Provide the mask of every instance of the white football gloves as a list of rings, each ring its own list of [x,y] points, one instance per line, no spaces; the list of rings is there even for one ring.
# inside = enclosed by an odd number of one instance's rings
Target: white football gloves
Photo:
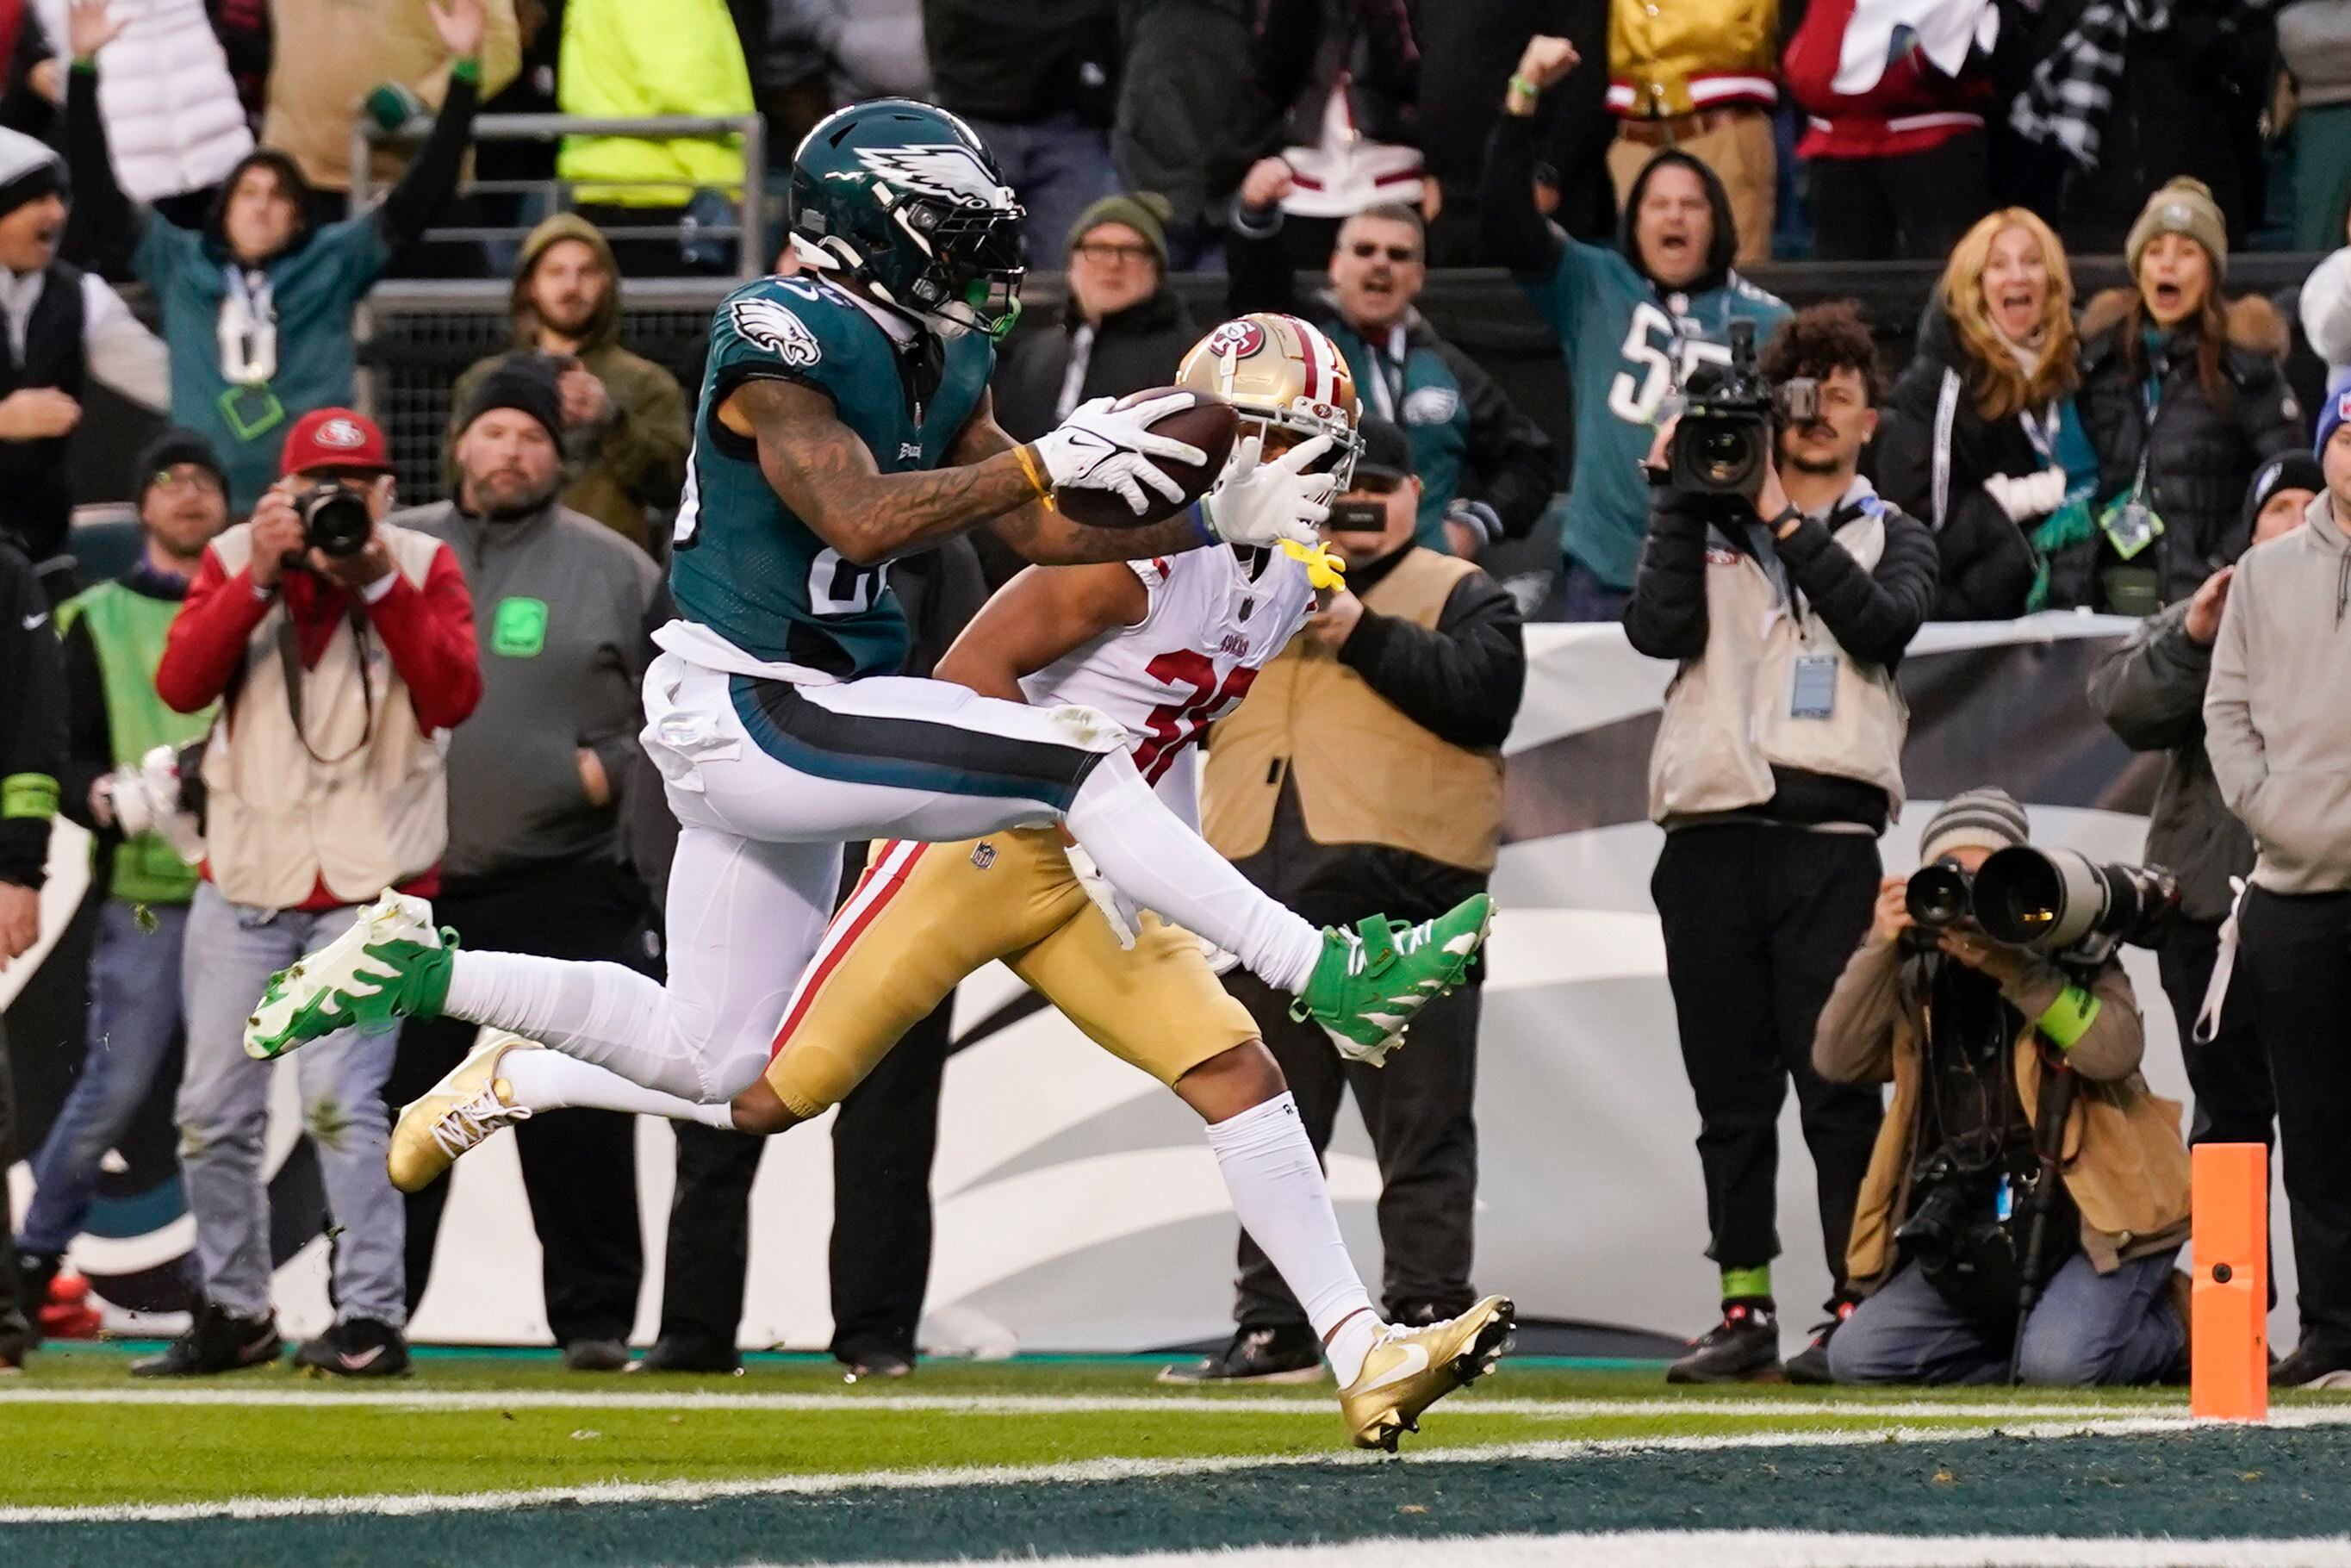
[[[138,768],[126,766],[99,779],[93,787],[93,806],[103,806],[97,814],[130,838],[152,831],[162,837],[182,858],[193,864],[203,857],[203,844],[193,816],[182,810],[176,754],[167,746],[150,749]]]
[[[1217,482],[1199,504],[1209,533],[1225,543],[1268,549],[1285,539],[1306,547],[1319,543],[1318,527],[1327,517],[1336,479],[1330,474],[1308,474],[1303,471],[1329,451],[1334,440],[1326,434],[1300,444],[1270,462],[1262,461],[1263,435],[1255,432],[1243,437]]]
[[[1081,846],[1071,842],[1064,851],[1078,882],[1091,901],[1102,912],[1122,948],[1131,950],[1135,945],[1141,924],[1140,907],[1115,887],[1101,872],[1090,854]]]
[[[1111,398],[1096,399],[1078,406],[1061,424],[1032,444],[1055,488],[1109,490],[1120,496],[1138,517],[1151,509],[1145,486],[1168,503],[1183,499],[1183,487],[1149,460],[1158,458],[1196,465],[1207,462],[1207,455],[1196,446],[1150,434],[1148,427],[1155,420],[1192,407],[1196,400],[1190,392],[1174,392],[1121,410]]]
[[[2015,523],[2023,524],[2055,512],[2064,503],[2068,482],[2064,468],[2052,466],[2026,476],[1994,475],[1984,481],[1983,487]]]

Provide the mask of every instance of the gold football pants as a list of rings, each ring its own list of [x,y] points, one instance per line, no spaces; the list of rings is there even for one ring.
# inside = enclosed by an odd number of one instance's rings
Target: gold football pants
[[[1225,992],[1193,935],[1146,914],[1134,948],[1122,949],[1107,920],[1076,881],[1055,829],[1021,829],[955,844],[877,841],[863,876],[833,920],[789,1004],[765,1078],[789,1110],[803,1119],[818,1116],[853,1089],[912,1025],[936,1007],[958,982],[992,960],[1001,960],[1097,1044],[1170,1086],[1193,1067],[1259,1035],[1248,1012]]]

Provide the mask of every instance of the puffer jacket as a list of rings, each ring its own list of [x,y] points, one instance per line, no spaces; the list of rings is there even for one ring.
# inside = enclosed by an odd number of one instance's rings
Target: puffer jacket
[[[2149,819],[2145,858],[2171,871],[2179,881],[2181,917],[2211,925],[2226,917],[2233,896],[2229,879],[2250,875],[2256,859],[2252,836],[2226,807],[2207,751],[2202,710],[2214,652],[2186,634],[2187,604],[2180,601],[2141,622],[2127,640],[2105,656],[2090,674],[2089,699],[2116,736],[2136,751],[2164,751],[2165,763]]]
[[[1872,452],[1873,475],[1880,493],[1934,530],[1942,569],[1931,618],[1945,621],[2005,620],[2022,614],[2037,572],[2037,559],[2026,533],[1983,486],[1994,476],[2029,476],[2048,466],[2018,417],[1990,423],[1979,412],[1970,382],[1970,362],[1944,308],[1931,304],[1921,325],[1916,356],[1898,379],[1883,412]]]
[[[235,85],[202,0],[116,0],[111,13],[124,24],[120,35],[100,51],[99,100],[120,184],[133,200],[147,203],[219,183],[255,145]]]
[[[2116,288],[2095,297],[2082,318],[2084,378],[2077,400],[2085,427],[2099,458],[2099,478],[2092,515],[2134,486],[2144,453],[2147,462],[2147,501],[2166,529],[2132,564],[2155,566],[2160,603],[2185,599],[2214,570],[2238,557],[2247,541],[2241,502],[2252,474],[2262,461],[2308,442],[2308,422],[2285,381],[2282,361],[2289,341],[2284,321],[2266,298],[2248,296],[2227,308],[2229,342],[2221,362],[2232,392],[2225,406],[2214,407],[2197,383],[2195,329],[2171,333],[2140,361],[2158,371],[2158,403],[2150,427],[2144,384],[2124,352],[2121,336],[2132,290]],[[2105,608],[2101,572],[2120,563],[2101,531],[2087,541],[2058,551],[2051,559],[2051,604]]]

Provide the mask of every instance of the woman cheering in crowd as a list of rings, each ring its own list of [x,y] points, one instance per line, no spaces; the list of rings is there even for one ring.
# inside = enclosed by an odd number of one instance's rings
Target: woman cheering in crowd
[[[1876,478],[1882,494],[1936,530],[1941,564],[1935,620],[1993,620],[2020,616],[2046,595],[2040,564],[2046,551],[2091,538],[2086,502],[2095,486],[2099,461],[2077,412],[2074,392],[2078,381],[2071,277],[2060,241],[2041,218],[2020,207],[1985,215],[1959,239],[1921,325],[1917,353],[1894,389],[1876,444]]]
[[[2223,218],[2205,185],[2181,177],[2156,191],[2127,236],[2126,259],[2137,287],[2102,292],[2083,316],[2082,420],[2099,459],[2093,537],[2052,556],[2052,602],[2142,615],[2189,595],[2217,569],[2233,560],[2247,542],[2241,504],[2253,472],[2267,458],[2308,444],[2308,426],[2281,370],[2287,329],[2267,299],[2247,296],[2224,308],[2219,293],[2229,256]]]

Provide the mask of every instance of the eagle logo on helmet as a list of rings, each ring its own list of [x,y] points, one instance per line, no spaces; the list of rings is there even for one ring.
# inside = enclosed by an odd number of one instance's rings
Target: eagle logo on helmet
[[[737,336],[761,348],[788,366],[802,367],[814,366],[821,358],[821,347],[810,329],[798,316],[773,299],[755,297],[736,301],[728,308],[731,324]]]
[[[1211,352],[1220,357],[1228,354],[1240,358],[1254,356],[1265,344],[1265,332],[1258,322],[1244,318],[1225,322],[1213,330],[1209,338]]]
[[[887,148],[860,147],[854,151],[859,162],[869,172],[890,185],[912,193],[938,198],[967,208],[998,209],[1013,204],[1013,195],[968,148],[952,142]]]

